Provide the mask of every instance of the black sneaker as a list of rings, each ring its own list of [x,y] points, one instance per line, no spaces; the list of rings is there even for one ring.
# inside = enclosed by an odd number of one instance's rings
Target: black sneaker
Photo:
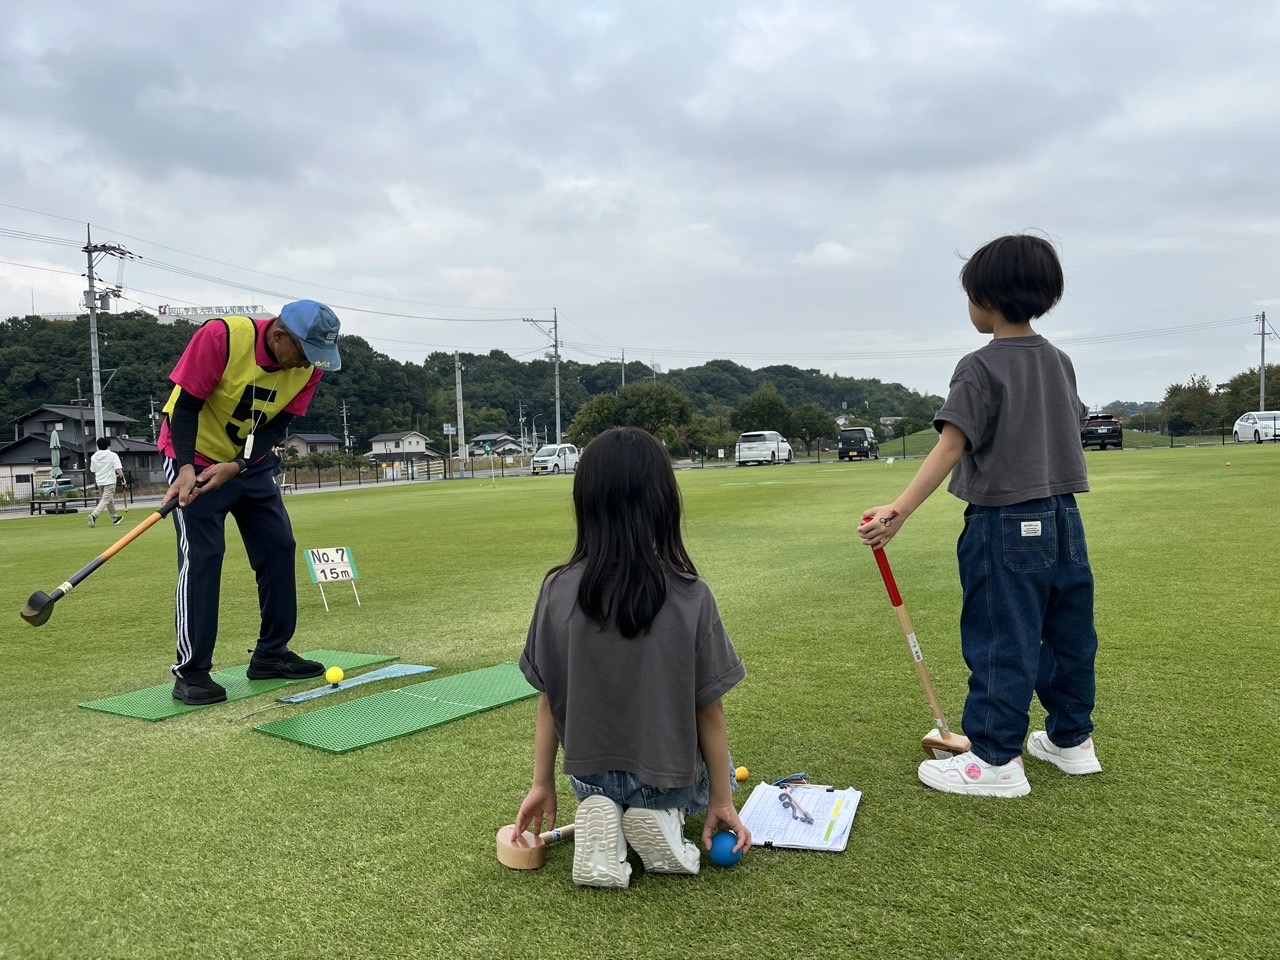
[[[116,515],[118,516],[113,517],[111,521],[113,525],[119,524],[123,518],[121,515]]]
[[[173,698],[189,705],[207,705],[226,701],[227,695],[225,688],[211,678],[209,672],[200,672],[187,677],[177,676],[172,694]]]
[[[281,654],[275,657],[262,656],[255,652],[252,657],[246,673],[247,678],[251,680],[280,678],[285,679],[306,679],[322,676],[326,667],[318,661],[304,659],[292,651],[286,650]]]

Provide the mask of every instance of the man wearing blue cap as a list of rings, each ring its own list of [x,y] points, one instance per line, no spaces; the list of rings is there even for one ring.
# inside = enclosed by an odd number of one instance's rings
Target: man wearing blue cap
[[[227,513],[236,519],[258,586],[262,626],[246,675],[251,679],[317,677],[326,669],[320,662],[303,659],[287,648],[297,623],[295,540],[274,471],[278,458],[273,452],[295,416],[304,415],[322,373],[341,369],[338,351],[339,320],[327,305],[304,299],[286,305],[277,318],[258,320],[236,315],[209,320],[195,333],[170,376],[173,386],[158,439],[170,485],[164,499],[177,497],[179,509],[173,512],[179,553],[176,604],[177,650],[173,698],[198,706],[226,700],[226,690],[209,676],[217,636],[219,595]]]

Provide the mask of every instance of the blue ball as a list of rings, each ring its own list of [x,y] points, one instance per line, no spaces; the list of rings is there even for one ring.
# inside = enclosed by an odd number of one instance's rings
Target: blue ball
[[[741,859],[742,852],[734,852],[733,848],[737,842],[737,838],[735,834],[729,831],[720,831],[713,837],[709,856],[712,862],[721,867],[731,867]]]

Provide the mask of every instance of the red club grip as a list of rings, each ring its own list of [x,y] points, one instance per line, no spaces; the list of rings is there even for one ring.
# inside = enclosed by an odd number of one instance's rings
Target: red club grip
[[[882,548],[875,547],[873,552],[892,605],[896,608],[902,606],[902,599],[886,555],[885,555]],[[863,524],[873,519],[869,516],[863,516]],[[897,513],[893,513],[890,517],[896,517]]]
[[[873,552],[892,605],[896,607],[901,607],[903,602],[886,555],[882,549],[874,548]]]

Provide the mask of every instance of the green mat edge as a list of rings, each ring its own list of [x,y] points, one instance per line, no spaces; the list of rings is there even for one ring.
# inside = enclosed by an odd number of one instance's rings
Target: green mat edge
[[[508,662],[444,677],[438,677],[391,691],[382,691],[353,699],[340,704],[331,705],[254,726],[254,730],[294,743],[334,755],[339,755],[399,739],[407,736],[496,709],[537,695],[540,691],[526,683],[528,691],[495,704],[472,711],[459,717],[453,717],[365,743],[341,749],[337,749],[299,739],[286,733],[284,729],[289,723],[327,711],[338,711],[350,704],[395,692],[401,693],[417,687],[444,682],[471,674],[506,666],[519,667],[512,662]],[[272,730],[273,725],[280,728]]]
[[[78,707],[96,712],[154,723],[164,720],[227,703],[239,702],[266,693],[274,692],[285,686],[304,681],[274,678],[247,682],[264,685],[243,696],[228,699],[217,704],[191,705],[172,699],[172,710],[157,716],[143,716],[111,709],[102,705],[109,702],[151,691],[172,690],[168,682],[91,701],[77,703]],[[397,661],[400,655],[388,654],[368,654],[355,651],[340,651],[323,648],[303,653],[304,657],[324,660],[338,657],[353,658],[368,658],[350,666],[339,664],[345,669],[355,669]],[[234,679],[245,679],[248,663],[223,668],[210,673],[216,678],[222,676]]]

